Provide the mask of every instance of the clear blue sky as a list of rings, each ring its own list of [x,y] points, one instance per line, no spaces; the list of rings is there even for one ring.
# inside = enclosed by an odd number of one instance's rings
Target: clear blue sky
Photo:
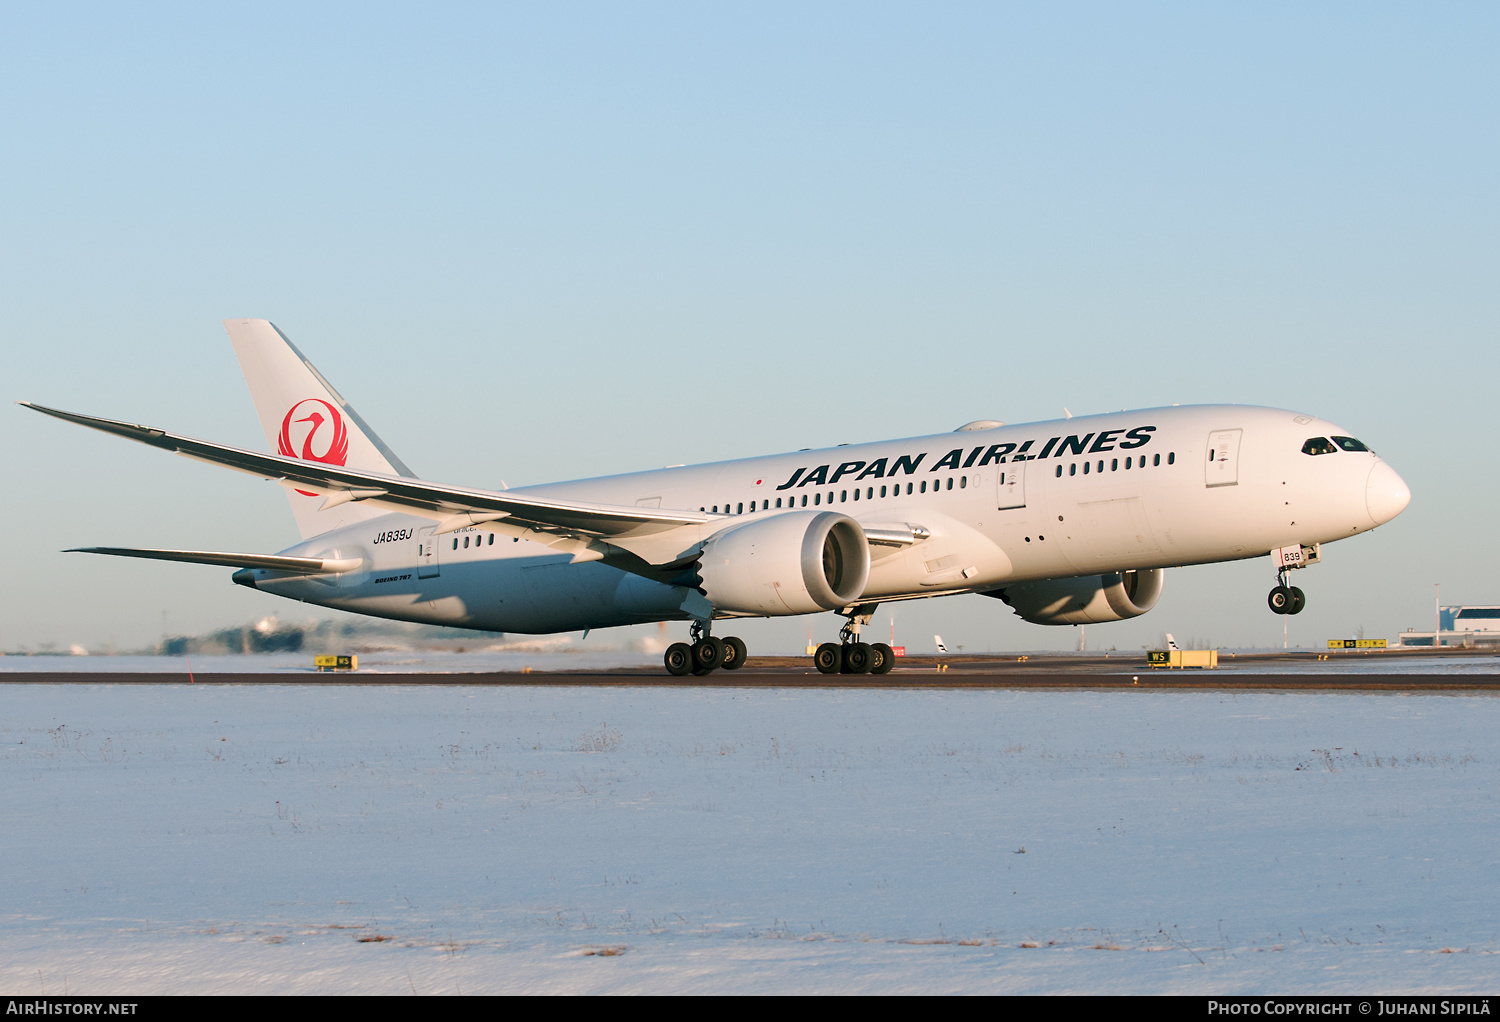
[[[1413,487],[1412,507],[1385,529],[1335,546],[1299,580],[1311,597],[1294,642],[1430,623],[1435,580],[1449,602],[1500,602],[1494,520],[1495,356],[1500,313],[1497,10],[1493,5],[641,4],[574,5],[10,5],[0,10],[0,253],[4,394],[261,448],[264,443],[219,319],[254,315],[278,322],[417,472],[440,481],[510,485],[950,429],[976,417],[1015,421],[1175,402],[1240,402],[1294,407],[1334,419],[1381,451]],[[278,488],[11,408],[0,413],[4,547],[0,647],[148,642],[162,630],[193,631],[301,608],[230,585],[225,571],[58,554],[64,546],[108,543],[275,551],[297,538]],[[1089,630],[1091,641],[1138,647],[1166,630],[1229,644],[1280,644],[1280,621],[1263,609],[1270,568],[1257,562],[1171,571],[1159,609],[1137,621]],[[1019,624],[997,602],[967,597],[898,611],[913,644],[935,630],[971,649],[1072,645],[1076,633]],[[807,620],[756,631],[763,644],[801,645]]]

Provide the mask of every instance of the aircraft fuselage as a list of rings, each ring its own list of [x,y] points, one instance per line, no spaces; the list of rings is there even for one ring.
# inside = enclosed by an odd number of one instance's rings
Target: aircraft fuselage
[[[1350,437],[1334,424],[1293,411],[1232,405],[1204,405],[1093,415],[518,488],[511,493],[630,506],[704,510],[718,517],[673,531],[669,542],[684,550],[751,519],[827,509],[850,516],[872,533],[906,529],[912,539],[900,545],[872,545],[869,578],[859,603],[989,590],[1029,581],[1259,557],[1277,548],[1333,542],[1375,528],[1404,509],[1410,491],[1374,452],[1335,444],[1324,454],[1304,453],[1311,440]],[[235,579],[276,595],[375,616],[502,631],[541,633],[687,618],[683,588],[627,571],[577,544],[560,550],[555,535],[513,535],[497,522],[440,534],[430,519],[395,512],[326,533],[283,551],[287,555],[361,560],[362,568],[334,576],[285,576],[273,571],[240,571]]]

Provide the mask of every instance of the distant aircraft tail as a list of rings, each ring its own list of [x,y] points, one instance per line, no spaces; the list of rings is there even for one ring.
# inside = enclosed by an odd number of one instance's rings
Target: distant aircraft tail
[[[937,652],[940,654],[946,654],[950,651],[948,649],[939,635],[934,635],[934,639]]]
[[[278,454],[366,471],[411,477],[415,475],[378,437],[351,406],[285,336],[269,321],[256,319],[230,319],[223,322],[232,343],[271,449]],[[387,512],[349,502],[322,511],[323,496],[286,488],[293,513],[304,539]]]
[[[1176,642],[1175,639],[1171,633],[1166,633],[1166,639],[1169,650],[1179,650],[1180,648]]]

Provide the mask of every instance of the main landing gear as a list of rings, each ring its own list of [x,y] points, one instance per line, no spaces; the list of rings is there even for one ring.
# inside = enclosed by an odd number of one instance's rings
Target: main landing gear
[[[733,636],[722,639],[709,635],[707,624],[695,621],[690,630],[691,643],[672,643],[664,654],[664,663],[667,670],[672,676],[705,676],[717,669],[736,670],[745,664],[747,657],[747,648],[742,640]]]
[[[847,613],[848,623],[840,630],[840,643],[825,643],[818,646],[814,654],[814,663],[821,674],[887,674],[894,666],[894,652],[890,646],[880,642],[869,644],[860,641],[860,630],[863,624],[868,624],[877,604],[867,604],[849,608]]]
[[[1284,568],[1278,572],[1278,585],[1269,592],[1267,601],[1272,612],[1279,615],[1295,615],[1302,611],[1306,603],[1306,596],[1300,588],[1287,585],[1287,570]]]

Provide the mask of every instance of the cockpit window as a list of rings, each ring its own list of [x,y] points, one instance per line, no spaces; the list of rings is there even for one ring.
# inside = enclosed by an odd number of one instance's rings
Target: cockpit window
[[[1302,453],[1315,456],[1334,453],[1337,449],[1331,441],[1324,437],[1315,437],[1307,440],[1302,447]]]
[[[1344,436],[1335,436],[1331,439],[1343,450],[1349,452],[1366,452],[1370,450],[1361,442],[1355,438]]]

